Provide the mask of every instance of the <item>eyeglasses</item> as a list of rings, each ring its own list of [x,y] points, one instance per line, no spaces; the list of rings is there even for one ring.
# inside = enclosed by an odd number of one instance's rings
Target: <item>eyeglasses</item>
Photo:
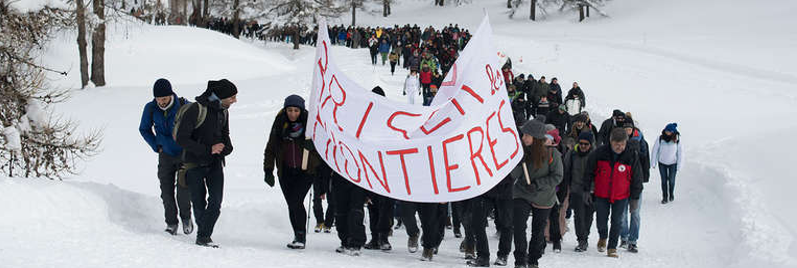
[[[586,147],[587,146],[592,146],[590,145],[592,144],[588,143],[579,142],[579,145],[582,146]]]

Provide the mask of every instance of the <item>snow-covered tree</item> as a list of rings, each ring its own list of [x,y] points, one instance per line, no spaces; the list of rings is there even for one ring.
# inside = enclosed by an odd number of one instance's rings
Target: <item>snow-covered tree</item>
[[[46,72],[56,72],[37,63],[36,60],[55,29],[67,24],[64,20],[64,11],[47,7],[22,13],[11,5],[9,0],[0,0],[0,145],[0,172],[10,176],[58,178],[65,174],[74,172],[76,162],[91,156],[98,151],[101,134],[96,132],[83,136],[76,133],[77,124],[52,114],[48,108],[51,104],[66,100],[68,91],[54,89],[47,84]]]
[[[275,0],[268,4],[268,8],[265,14],[266,18],[274,25],[282,25],[287,27],[293,36],[294,49],[299,49],[299,35],[302,27],[311,27],[317,23],[320,18],[337,18],[350,7],[356,7],[356,2],[362,2],[362,0]]]

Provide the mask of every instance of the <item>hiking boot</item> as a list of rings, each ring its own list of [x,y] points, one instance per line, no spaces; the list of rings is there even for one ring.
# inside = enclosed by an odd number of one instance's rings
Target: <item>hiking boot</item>
[[[214,243],[210,237],[197,237],[195,244],[206,247],[214,248],[218,248],[219,246],[218,244]]]
[[[323,232],[326,233],[331,233],[331,226],[328,226],[324,225],[323,228]]]
[[[432,261],[434,253],[434,249],[432,248],[424,248],[421,258],[421,261]]]
[[[674,200],[674,196],[672,195],[670,195],[669,200],[669,202],[673,202]]]
[[[301,241],[295,240],[288,244],[287,243],[287,247],[291,249],[304,249],[305,247],[305,243]]]
[[[619,258],[619,254],[618,256],[617,251],[616,249],[608,249],[607,254],[608,257],[615,258]]]
[[[184,234],[188,235],[192,233],[194,229],[193,221],[192,223],[191,219],[187,219],[182,221],[183,226],[183,230]]]
[[[361,255],[361,251],[359,247],[350,247],[346,249],[346,253],[351,256],[359,256]]]
[[[171,225],[167,225],[167,227],[164,231],[172,235],[176,235],[177,233],[178,225],[176,224],[169,224]]]
[[[628,247],[628,242],[625,240],[621,240],[621,243],[619,247],[625,249],[629,248]]]
[[[588,242],[585,240],[580,240],[578,241],[578,245],[575,249],[576,252],[583,252],[587,251],[588,247]]]
[[[408,242],[408,250],[410,253],[414,253],[418,251],[418,240],[419,238],[417,234],[413,236],[411,236],[409,237]]]
[[[468,260],[466,263],[467,266],[472,267],[490,267],[489,258],[484,258],[480,257],[474,260]]]
[[[376,240],[377,239],[373,239],[366,243],[363,248],[367,249],[368,250],[375,250],[381,248]]]
[[[661,202],[661,204],[667,204],[668,202],[668,200],[665,196]]]
[[[632,253],[638,253],[638,248],[636,244],[629,244],[628,248],[627,250]]]
[[[471,260],[476,258],[475,249],[473,246],[470,246],[466,245],[465,252],[465,258]]]
[[[346,253],[346,248],[343,246],[341,246],[335,249],[336,254],[337,253]]]
[[[315,233],[319,233],[323,231],[324,227],[324,223],[319,223],[315,226],[314,231]]]
[[[381,234],[378,240],[378,245],[380,250],[384,251],[388,251],[392,250],[392,246],[389,242],[387,238],[388,236],[384,234]]]
[[[501,266],[506,266],[507,264],[508,257],[506,256],[498,256],[495,262],[494,261],[494,265]]]
[[[606,251],[607,243],[607,239],[603,238],[602,238],[598,240],[597,246],[598,252],[604,252]]]
[[[557,253],[561,253],[561,241],[554,241],[553,244],[553,252]]]

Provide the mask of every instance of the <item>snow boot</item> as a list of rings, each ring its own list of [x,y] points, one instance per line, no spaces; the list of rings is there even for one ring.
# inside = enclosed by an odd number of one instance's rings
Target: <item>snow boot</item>
[[[673,202],[674,200],[674,195],[670,195],[669,198],[669,202]]]
[[[453,232],[456,238],[461,238],[462,236],[461,232],[459,228],[455,228]]]
[[[476,259],[475,248],[472,246],[466,245],[465,252],[465,258],[469,260],[471,260]]]
[[[341,246],[335,249],[336,254],[337,253],[342,253],[340,254],[346,253],[346,248],[343,246]]]
[[[472,267],[490,267],[489,258],[480,257],[473,260],[468,260],[466,263],[467,266]]]
[[[494,265],[501,266],[506,266],[508,261],[508,257],[506,256],[498,256],[495,262],[494,261]]]
[[[331,233],[331,227],[333,226],[328,226],[324,225],[323,228],[323,232],[326,233]]]
[[[214,243],[210,237],[197,237],[195,244],[206,247],[213,248],[218,248],[219,246],[218,244]]]
[[[607,239],[603,238],[602,238],[598,240],[597,246],[598,252],[604,252],[606,251],[607,243]]]
[[[628,243],[627,240],[621,240],[620,246],[618,247],[625,249],[629,248],[628,247]]]
[[[164,231],[172,235],[176,235],[177,233],[178,225],[176,224],[169,224],[171,225],[167,225],[167,227]]]
[[[432,248],[424,248],[421,258],[421,261],[432,261],[434,253],[434,249]]]
[[[608,249],[607,254],[608,257],[615,258],[619,258],[619,255],[617,253],[617,249]]]
[[[183,226],[183,230],[184,234],[188,235],[192,233],[194,228],[193,222],[190,220],[192,219],[182,220]]]
[[[324,229],[324,225],[323,223],[319,223],[315,226],[314,231],[316,233],[320,233]]]
[[[557,253],[561,253],[561,241],[554,241],[553,244],[553,252]]]

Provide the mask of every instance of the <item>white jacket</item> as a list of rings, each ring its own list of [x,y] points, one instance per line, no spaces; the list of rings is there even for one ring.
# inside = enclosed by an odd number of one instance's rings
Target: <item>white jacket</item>
[[[660,163],[667,165],[677,164],[677,169],[680,170],[682,165],[683,151],[680,142],[667,142],[658,137],[653,147],[651,155],[651,163],[654,168]]]
[[[421,86],[420,81],[418,76],[408,75],[404,83],[404,93],[405,93],[410,96],[414,96],[418,94],[419,94]]]

